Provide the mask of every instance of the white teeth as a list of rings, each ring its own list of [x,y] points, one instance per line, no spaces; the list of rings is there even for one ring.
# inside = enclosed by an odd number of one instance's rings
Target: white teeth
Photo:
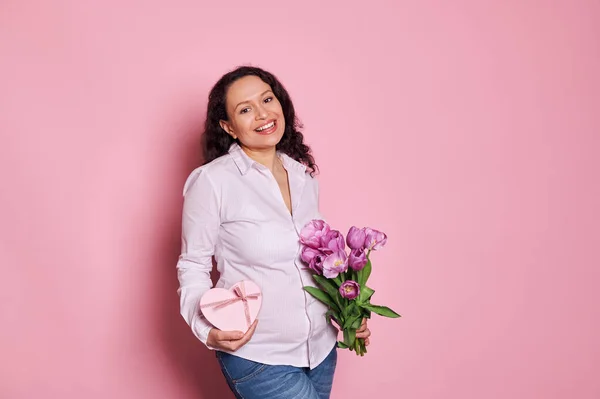
[[[256,129],[258,131],[262,131],[266,129],[268,129],[272,127],[273,127],[275,122],[272,122],[268,124]]]

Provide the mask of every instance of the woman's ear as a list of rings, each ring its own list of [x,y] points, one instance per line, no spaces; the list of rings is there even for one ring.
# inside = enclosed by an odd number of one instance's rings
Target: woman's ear
[[[220,120],[219,123],[221,127],[224,131],[235,139],[237,139],[237,136],[236,136],[234,131],[228,122],[224,120]]]

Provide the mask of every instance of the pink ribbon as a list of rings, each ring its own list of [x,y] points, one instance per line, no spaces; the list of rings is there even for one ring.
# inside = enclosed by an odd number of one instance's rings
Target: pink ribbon
[[[201,308],[211,308],[213,307],[217,309],[224,307],[237,302],[241,301],[243,302],[247,325],[248,329],[251,324],[250,309],[249,311],[248,299],[258,299],[261,294],[259,293],[250,294],[246,294],[244,282],[242,281],[239,286],[234,287],[233,291],[236,295],[236,297],[230,299],[209,303],[201,305]]]

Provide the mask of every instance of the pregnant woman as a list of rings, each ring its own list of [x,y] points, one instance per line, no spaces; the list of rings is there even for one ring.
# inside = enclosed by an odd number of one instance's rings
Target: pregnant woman
[[[309,148],[303,141],[290,96],[273,74],[256,67],[241,67],[224,75],[210,91],[204,135],[204,164],[192,172],[185,183],[182,234],[182,251],[177,265],[181,313],[193,332],[209,349],[214,350],[228,384],[237,398],[308,399],[329,398],[337,359],[336,347],[337,329],[326,321],[324,315],[328,308],[303,290],[303,286],[314,285],[311,272],[300,260],[299,232],[308,221],[321,218],[318,208],[319,190],[316,178],[317,166]],[[213,255],[221,276],[215,287],[229,288],[241,280],[251,280],[262,289],[262,307],[257,319],[247,331],[221,331],[204,319],[199,304],[201,296],[213,286],[210,277]],[[356,337],[368,338],[370,333],[365,320]]]

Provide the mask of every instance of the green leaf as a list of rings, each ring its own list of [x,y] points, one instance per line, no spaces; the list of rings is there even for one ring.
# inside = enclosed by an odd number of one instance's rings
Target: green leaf
[[[352,301],[349,305],[343,308],[342,312],[343,320],[344,318],[343,328],[345,328],[351,324],[347,324],[352,322],[351,320],[362,317],[362,313],[361,308],[355,303],[357,302]]]
[[[345,342],[339,341],[337,343],[338,348],[347,349],[350,347],[344,343]]]
[[[352,302],[344,309],[346,317],[358,315],[359,311],[355,302]]]
[[[330,296],[334,296],[335,294],[339,294],[339,290],[338,292],[339,287],[336,287],[334,283],[331,280],[319,275],[313,275],[314,280],[321,286],[325,289],[325,290]]]
[[[329,324],[331,324],[331,319],[333,314],[333,310],[331,309],[329,309],[325,314],[326,322]]]
[[[358,316],[352,316],[347,319],[346,320],[343,326],[344,329],[347,329],[351,327],[356,328],[360,327],[360,322],[359,323],[358,327],[352,325],[357,321],[360,321],[362,320],[362,318],[359,314]]]
[[[325,291],[334,301],[338,306],[339,309],[342,309],[341,302],[340,300],[342,299],[340,294],[338,288],[336,288],[334,283],[328,279],[322,276],[316,275],[312,275],[315,280]]]
[[[385,306],[381,306],[370,304],[366,304],[362,307],[382,316],[393,318],[397,318],[401,316],[389,308]]]
[[[358,299],[359,303],[365,303],[371,298],[375,291],[365,285],[360,287],[360,293]]]
[[[357,274],[358,274],[357,279],[358,284],[362,287],[365,286],[371,273],[372,268],[372,264],[369,258],[366,264]]]
[[[341,313],[341,317],[345,320],[346,319],[349,317],[349,312],[348,314],[349,308],[348,306],[344,306],[342,309]]]
[[[356,336],[356,330],[351,328],[349,329],[344,329],[344,340],[346,344],[350,347],[353,347],[355,342]]]
[[[325,315],[327,322],[331,324],[332,323],[331,321],[332,317],[337,324],[340,319],[340,316],[338,311],[335,310],[330,308],[326,313]]]
[[[325,304],[332,308],[336,310],[340,310],[337,304],[332,300],[328,294],[320,290],[319,288],[310,286],[305,286],[304,289],[306,291],[314,297]]]

